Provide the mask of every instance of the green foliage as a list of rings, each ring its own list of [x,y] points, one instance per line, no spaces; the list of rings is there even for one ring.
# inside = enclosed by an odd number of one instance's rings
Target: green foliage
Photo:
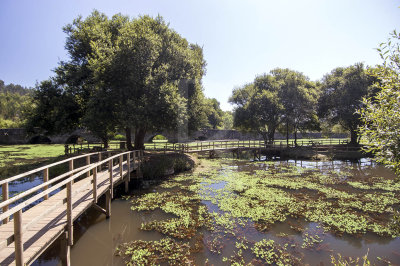
[[[82,115],[82,108],[75,96],[61,86],[54,80],[47,80],[40,83],[34,91],[33,100],[35,107],[33,111],[29,114],[28,121],[26,126],[28,130],[32,132],[36,126],[45,131],[45,134],[54,134],[61,133],[65,131],[71,131],[75,129],[79,126],[79,120]]]
[[[266,74],[256,77],[253,83],[244,86],[233,91],[230,102],[236,105],[234,116],[234,126],[243,129],[247,129],[254,130],[262,134],[265,140],[271,142],[274,140],[274,135],[279,126],[284,123],[287,125],[283,129],[287,131],[291,130],[295,133],[299,130],[312,129],[316,128],[317,122],[315,108],[318,97],[318,91],[314,83],[301,73],[287,69],[281,69],[277,68]]]
[[[32,91],[19,85],[9,84],[5,86],[4,81],[0,80],[0,128],[14,128],[23,126],[26,120],[27,113],[31,110],[32,106],[32,99],[31,97]]]
[[[377,161],[382,163],[395,170],[398,175],[400,174],[400,81],[400,50],[399,46],[400,34],[394,31],[389,39],[386,43],[382,43],[378,51],[384,62],[382,65],[374,69],[370,69],[369,74],[378,80],[376,86],[381,90],[373,97],[368,97],[364,98],[363,103],[364,107],[358,113],[361,117],[361,124],[359,129],[364,141],[367,146],[367,151],[373,152]]]
[[[41,83],[36,96],[37,109],[31,120],[31,125],[36,125],[51,132],[66,130],[80,126],[86,127],[105,142],[114,134],[116,128],[126,129],[127,134],[128,148],[130,144],[130,132],[133,128],[135,135],[135,145],[142,149],[146,131],[153,131],[165,129],[176,129],[182,127],[197,129],[199,125],[204,124],[205,112],[201,82],[205,69],[202,48],[189,42],[173,30],[161,17],[141,16],[133,19],[118,14],[110,18],[95,10],[86,20],[79,17],[63,29],[67,36],[66,48],[70,57],[70,61],[62,62],[55,71],[56,77],[52,80]]]
[[[318,108],[319,116],[323,118],[332,125],[339,123],[342,127],[349,131],[351,136],[351,143],[356,145],[359,141],[359,138],[357,128],[360,124],[360,115],[355,112],[363,106],[362,98],[374,93],[373,80],[367,73],[362,63],[359,63],[345,68],[341,67],[334,69],[331,73],[324,76],[321,86],[322,92]]]
[[[233,114],[231,111],[224,111],[222,117],[222,126],[221,124],[220,129],[227,130],[231,130],[233,129],[233,125],[234,121]]]
[[[211,127],[211,128],[215,129],[221,125],[223,121],[223,116],[224,114],[220,107],[220,104],[217,99],[213,98],[206,98],[205,100],[206,110],[208,118],[208,122]]]
[[[114,136],[113,139],[116,140],[122,141],[126,140],[126,137],[124,135],[118,134]]]
[[[153,141],[156,140],[156,141],[159,140],[167,140],[167,138],[165,136],[161,135],[157,135],[153,137]]]
[[[138,240],[123,244],[119,245],[115,254],[127,258],[126,265],[159,265],[163,263],[168,263],[168,265],[177,265],[192,264],[193,260],[190,256],[189,245],[184,243],[179,242],[169,238],[165,238],[158,241],[148,241]]]

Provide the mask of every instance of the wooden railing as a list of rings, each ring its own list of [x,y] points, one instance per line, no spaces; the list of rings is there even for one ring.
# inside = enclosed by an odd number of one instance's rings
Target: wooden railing
[[[15,255],[17,266],[22,264],[17,262],[23,261],[23,247],[22,236],[24,232],[42,218],[55,209],[60,207],[63,203],[46,209],[39,215],[22,227],[22,215],[23,209],[41,198],[47,200],[51,193],[66,186],[66,197],[67,229],[71,246],[72,244],[72,196],[82,191],[72,191],[72,183],[83,176],[88,177],[92,175],[93,181],[93,195],[94,203],[96,203],[98,198],[97,191],[97,174],[99,170],[108,168],[111,194],[113,189],[113,174],[112,174],[114,163],[118,160],[121,178],[122,176],[122,170],[125,164],[129,174],[131,167],[131,163],[133,163],[132,169],[136,168],[136,163],[140,163],[140,161],[143,156],[143,151],[128,151],[113,155],[109,152],[101,152],[82,155],[71,158],[35,169],[31,171],[0,181],[2,188],[3,200],[0,205],[4,212],[0,214],[0,220],[5,224],[9,222],[9,218],[13,215],[14,225],[14,235],[9,239],[7,239],[8,244],[15,243]],[[9,183],[27,176],[43,171],[43,183],[25,191],[9,199],[9,192],[8,187]],[[49,180],[49,168],[69,162],[69,171]],[[87,165],[74,169],[74,161],[85,156]],[[96,163],[90,163],[90,158],[95,155],[99,156]],[[10,205],[29,196],[22,202],[10,208]],[[107,154],[107,158],[102,160],[103,154]]]
[[[294,140],[290,140],[287,144],[286,140],[276,140],[271,144],[266,142],[262,140],[217,140],[215,141],[199,141],[187,143],[157,143],[147,144],[146,147],[147,150],[165,151],[177,151],[188,152],[221,149],[248,148],[277,148],[294,147],[295,145]],[[338,139],[315,139],[311,140],[303,140],[297,141],[297,146],[316,146],[337,145],[341,145],[348,144],[348,140]]]

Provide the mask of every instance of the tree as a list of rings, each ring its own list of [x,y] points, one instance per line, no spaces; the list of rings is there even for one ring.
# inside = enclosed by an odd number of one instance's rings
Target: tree
[[[6,128],[19,127],[26,123],[26,116],[32,107],[32,90],[18,85],[11,84],[5,85],[3,80],[0,80],[0,128]]]
[[[206,98],[205,105],[206,103],[206,109],[208,120],[209,125],[214,129],[215,129],[221,125],[223,121],[223,112],[221,108],[220,109],[220,104],[217,99],[213,98]]]
[[[374,79],[368,75],[362,63],[358,63],[354,65],[346,68],[340,67],[335,69],[330,73],[324,76],[321,84],[322,94],[319,103],[319,116],[327,121],[332,125],[339,123],[345,129],[350,131],[351,141],[351,145],[357,145],[359,142],[359,137],[357,129],[360,124],[360,115],[356,111],[363,107],[362,99],[373,92],[373,86],[372,86]]]
[[[156,18],[145,16],[134,19],[119,14],[109,18],[95,10],[91,15],[83,20],[80,16],[63,29],[67,36],[66,48],[71,59],[62,63],[55,69],[54,86],[62,90],[53,97],[70,96],[77,105],[75,112],[80,114],[75,126],[83,126],[89,129],[104,141],[115,132],[116,128],[125,129],[128,148],[132,150],[131,139],[131,131],[135,132],[135,148],[144,148],[144,138],[146,131],[153,131],[163,129],[194,128],[203,123],[204,115],[197,115],[204,111],[203,104],[204,95],[202,91],[201,80],[205,70],[205,62],[203,58],[202,48],[195,44],[191,44],[168,26],[160,16]]]
[[[384,61],[382,65],[377,67],[369,69],[369,74],[378,80],[375,84],[380,90],[376,95],[363,98],[363,107],[358,113],[361,118],[361,122],[359,131],[365,142],[367,147],[367,151],[373,152],[377,161],[382,163],[393,169],[400,176],[400,81],[400,34],[393,30],[387,43],[382,43],[377,50]]]
[[[199,46],[191,44],[174,31],[170,29],[160,16],[155,19],[148,16],[142,16],[125,24],[120,28],[120,32],[115,41],[108,38],[100,38],[91,42],[93,52],[89,61],[89,67],[94,73],[96,86],[110,88],[113,96],[118,100],[116,105],[119,123],[127,128],[127,141],[130,146],[130,129],[135,128],[135,148],[144,148],[144,138],[147,131],[153,131],[163,129],[176,129],[187,125],[187,101],[194,93],[189,91],[189,83],[196,89],[196,80],[200,80],[204,72],[205,63],[202,57],[202,50]]]
[[[278,94],[280,102],[283,106],[282,123],[283,121],[286,125],[285,129],[286,133],[287,144],[289,144],[289,132],[294,132],[295,144],[297,147],[297,132],[300,131],[319,129],[319,124],[316,112],[317,103],[320,95],[319,90],[315,83],[309,80],[309,78],[300,72],[288,69],[282,69],[278,68],[271,71],[272,74],[280,84],[280,88]]]
[[[230,111],[224,111],[223,113],[222,120],[222,124],[221,129],[226,130],[231,130],[233,127],[233,113]]]
[[[65,89],[52,79],[43,81],[38,85],[34,92],[33,101],[35,107],[29,115],[28,121],[26,127],[29,132],[34,132],[35,128],[39,128],[45,130],[44,134],[54,134],[61,133],[64,131],[71,131],[75,129],[79,126],[79,121],[82,115],[80,106],[76,99],[72,94],[68,93]]]
[[[309,128],[313,124],[309,121],[315,121],[315,104],[317,100],[318,94],[317,88],[313,82],[309,81],[307,77],[300,73],[289,69],[281,69],[277,68],[266,74],[256,77],[253,83],[244,86],[233,91],[230,102],[236,105],[234,116],[234,125],[242,129],[250,129],[259,132],[267,142],[272,143],[274,139],[275,132],[282,123],[286,123],[287,140],[289,136],[289,129],[294,131],[297,140],[297,131]]]

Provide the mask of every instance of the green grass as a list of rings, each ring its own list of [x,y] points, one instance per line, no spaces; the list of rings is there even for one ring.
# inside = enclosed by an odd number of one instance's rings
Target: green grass
[[[58,157],[64,155],[64,144],[28,144],[26,145],[0,145],[0,174],[1,178],[7,178],[11,176],[20,172],[27,171],[41,163],[45,162]]]

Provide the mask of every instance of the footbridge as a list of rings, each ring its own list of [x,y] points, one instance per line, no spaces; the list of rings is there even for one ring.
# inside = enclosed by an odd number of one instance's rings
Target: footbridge
[[[111,215],[111,200],[113,196],[113,187],[125,182],[125,191],[127,191],[132,172],[136,172],[136,176],[140,176],[140,166],[143,156],[143,151],[111,152],[106,151],[87,154],[74,157],[55,163],[0,181],[2,189],[2,201],[0,205],[2,212],[0,216],[2,223],[0,227],[0,265],[29,265],[52,244],[55,240],[61,236],[63,240],[61,258],[63,265],[70,265],[70,248],[73,244],[73,222],[88,208],[93,207],[103,213],[108,217]],[[19,194],[9,197],[9,183],[16,182],[35,174],[43,177],[41,183]],[[98,206],[98,198],[105,194],[106,198],[105,206]],[[50,179],[50,173],[59,172],[59,168],[66,168],[66,170]]]

